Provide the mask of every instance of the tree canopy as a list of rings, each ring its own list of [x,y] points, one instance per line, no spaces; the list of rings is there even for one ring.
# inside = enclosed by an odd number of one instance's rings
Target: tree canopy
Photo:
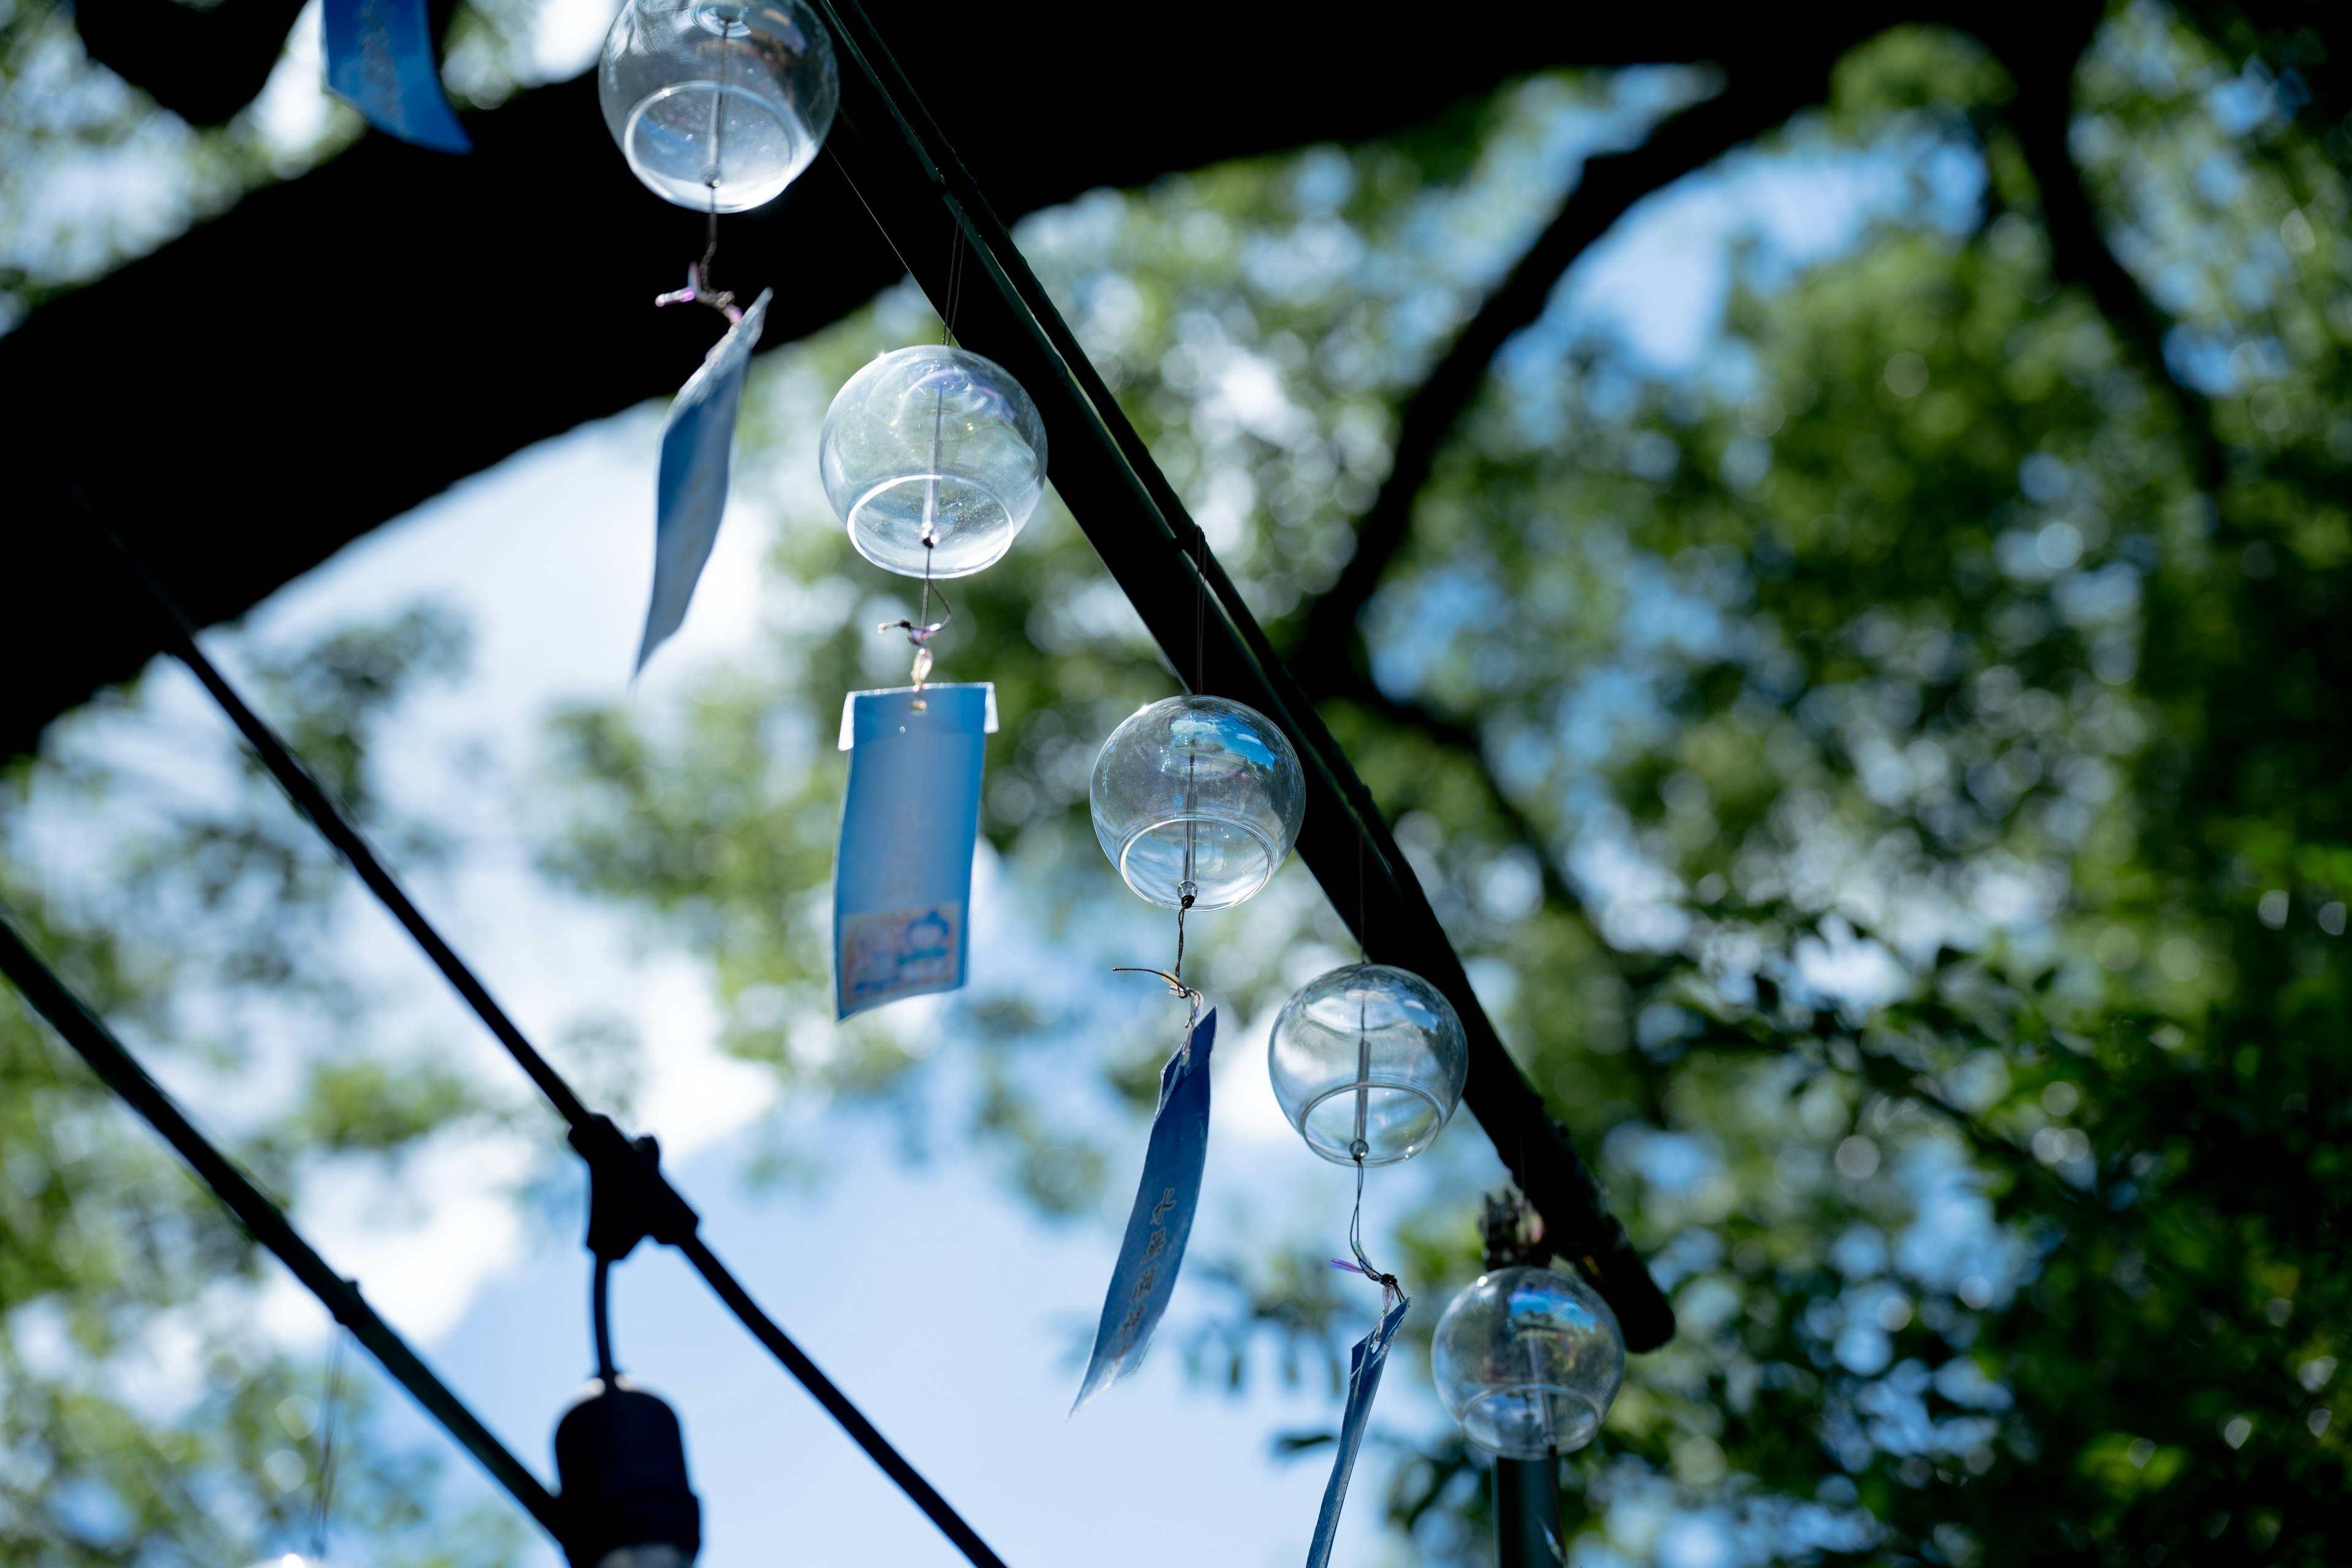
[[[1393,822],[1528,1075],[1611,1184],[1678,1312],[1674,1344],[1636,1363],[1606,1434],[1566,1468],[1574,1563],[2335,1561],[2343,1551],[2348,244],[2346,107],[2316,8],[2023,9],[1765,22],[1645,16],[1540,31],[1503,58],[1474,28],[1435,29],[1423,98],[1298,86],[1276,12],[1249,51],[1191,37],[1137,68],[1184,82],[1231,57],[1280,82],[1218,124],[1222,144],[1152,121],[1117,150],[1048,135],[1074,102],[1024,104],[986,125],[940,93],[983,180],[1014,211],[1098,190],[1020,227],[1024,249]],[[517,443],[663,389],[691,361],[633,314],[681,239],[629,208],[577,85],[536,89],[480,115],[473,171],[366,142],[105,281],[39,305],[0,350],[51,377],[125,302],[188,298],[302,233],[372,253],[355,313],[402,366],[373,384],[461,433],[299,512],[288,500],[345,462],[357,405],[299,399],[281,432],[317,468],[252,503],[260,547],[233,553],[201,527],[167,546],[215,615],[239,611],[289,572]],[[933,1058],[885,1019],[836,1028],[811,1018],[840,784],[827,737],[844,688],[897,674],[877,585],[792,476],[817,402],[878,346],[937,329],[902,289],[762,363],[744,485],[780,527],[769,566],[782,629],[673,715],[583,708],[560,717],[546,868],[707,963],[730,1045],[780,1074],[854,1099],[903,1093]],[[8,1073],[27,1086],[0,1236],[9,1347],[28,1312],[64,1314],[82,1359],[6,1362],[14,1453],[38,1452],[115,1500],[103,1529],[37,1488],[5,1495],[11,1552],[28,1561],[124,1561],[187,1545],[223,1521],[259,1536],[255,1506],[169,1493],[153,1478],[253,1474],[274,1388],[110,1447],[87,1373],[134,1339],[153,1295],[247,1263],[216,1219],[160,1175],[127,1204],[41,1106],[94,1091],[12,1014]],[[1174,684],[1065,513],[960,591],[946,672],[998,683],[1004,731],[992,742],[984,831],[1057,950],[1088,958],[1121,941],[1083,799],[1093,749],[1137,702]],[[1694,173],[1844,170],[1868,191],[1856,229],[1803,255],[1765,234],[1738,250],[1720,330],[1678,363],[1578,327],[1560,274],[1644,196]],[[955,1005],[944,1037],[980,1066],[968,1128],[1049,1211],[1085,1210],[1105,1177],[1098,1123],[1067,1104],[1075,1056],[1102,1105],[1146,1110],[1161,1032],[1083,994],[983,979]],[[412,220],[425,204],[496,210],[506,148],[562,143],[579,186],[542,197],[579,227],[519,224],[573,322],[557,361],[453,374],[444,298],[415,292],[455,241]],[[316,864],[238,818],[190,820],[141,859],[210,931],[236,932],[221,971],[267,989],[313,970],[254,890],[303,894]],[[449,639],[430,616],[353,634],[285,669],[273,699],[363,800],[368,716]],[[1296,867],[1244,910],[1202,923],[1212,987],[1254,1016],[1348,947],[1340,924]],[[491,1113],[457,1082],[322,1067],[280,1131],[290,1182],[297,1147],[381,1149]],[[1353,1331],[1311,1258],[1223,1259],[1231,1318],[1191,1345],[1202,1365],[1250,1375],[1261,1341],[1329,1353]],[[793,331],[811,331],[888,284],[896,267],[824,185],[745,227],[745,269],[802,268],[807,226],[849,237]],[[1479,1561],[1484,1471],[1457,1443],[1396,1455],[1387,1506],[1402,1548],[1432,1561]],[[169,1011],[174,931],[134,919],[138,900],[58,910],[45,932],[112,1002]],[[1475,1194],[1492,1172],[1465,1155],[1397,1236],[1424,1300],[1476,1268]],[[141,487],[201,489],[250,449],[225,441],[242,393],[173,426],[152,477],[109,469],[100,499],[144,517]],[[153,646],[109,622],[13,709],[19,741],[93,684],[129,672]],[[220,363],[194,336],[146,340],[156,375],[135,396],[188,405]],[[61,1215],[160,1238],[171,1265],[135,1277]],[[908,45],[926,89],[987,44],[942,20]],[[1535,66],[1712,58],[1719,69],[1600,70],[1496,85]],[[73,465],[97,429],[13,419]],[[217,106],[201,72],[154,96],[201,120]],[[19,802],[55,787],[63,753],[19,765]],[[1097,91],[1150,96],[1135,78],[1072,76]],[[427,247],[371,244],[358,212]]]

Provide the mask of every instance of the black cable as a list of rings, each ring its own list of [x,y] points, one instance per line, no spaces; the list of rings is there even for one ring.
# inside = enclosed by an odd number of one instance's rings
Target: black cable
[[[609,1306],[610,1259],[599,1254],[594,1260],[592,1282],[592,1326],[597,1365],[597,1378],[610,1384],[618,1375],[612,1347]]]
[[[257,1242],[276,1255],[403,1386],[559,1543],[565,1538],[562,1505],[517,1460],[365,1301],[355,1283],[340,1278],[298,1233],[280,1209],[202,1134],[94,1013],[38,956],[5,910],[0,910],[0,970],[109,1087],[164,1137]]]
[[[167,590],[76,487],[72,493],[164,615],[173,652],[190,668],[250,744],[275,778],[424,951],[570,1125],[577,1129],[593,1116],[566,1082],[525,1037],[480,982],[414,904],[336,805],[266,723],[247,705],[196,643],[194,626]]]
[[[699,1216],[661,1173],[653,1153],[629,1142],[609,1118],[592,1111],[497,1005],[482,984],[410,900],[337,805],[275,733],[250,708],[195,642],[194,626],[167,590],[75,487],[72,493],[163,611],[170,628],[173,651],[198,678],[287,792],[409,932],[570,1125],[569,1141],[597,1175],[628,1180],[645,1211],[646,1234],[681,1249],[743,1324],[835,1419],[869,1457],[978,1568],[1006,1568],[973,1529],[761,1309],[695,1233]]]

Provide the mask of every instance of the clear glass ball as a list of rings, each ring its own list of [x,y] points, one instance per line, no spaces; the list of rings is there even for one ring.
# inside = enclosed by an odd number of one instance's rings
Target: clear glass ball
[[[820,437],[819,469],[829,500],[860,554],[878,566],[910,576],[938,577],[967,576],[1003,558],[1043,496],[1046,460],[1045,428],[1034,403],[1008,371],[982,356],[952,346],[919,345],[883,354],[856,373],[833,399]]]
[[[740,212],[772,201],[812,163],[833,121],[838,98],[837,69],[829,34],[803,0],[626,0],[608,34],[599,64],[599,97],[609,129],[640,181],[667,201],[699,211]]]
[[[1101,846],[1134,892],[1160,907],[1180,908],[1189,891],[1195,909],[1218,909],[1239,903],[1263,888],[1289,854],[1303,818],[1305,779],[1288,738],[1268,719],[1244,705],[1215,697],[1183,696],[1151,704],[1127,719],[1106,741],[1095,763],[1090,790],[1093,822]]]
[[[1468,1072],[1466,1037],[1454,1007],[1432,984],[1412,973],[1383,964],[1360,963],[1319,975],[1288,1000],[1274,1025],[1267,1049],[1275,1096],[1313,1152],[1334,1163],[1384,1165],[1407,1160],[1430,1146],[1458,1104]]]
[[[1461,1292],[1448,1307],[1433,1335],[1432,1369],[1439,1397],[1473,1445],[1506,1458],[1529,1459],[1583,1447],[1595,1436],[1622,1382],[1625,1352],[1621,1329],[1609,1305],[1581,1279],[1545,1268],[1516,1267],[1488,1272]]]

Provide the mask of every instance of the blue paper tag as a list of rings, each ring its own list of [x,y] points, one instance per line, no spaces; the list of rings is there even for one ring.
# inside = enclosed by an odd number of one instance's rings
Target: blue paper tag
[[[470,153],[471,143],[444,94],[436,61],[425,0],[324,0],[323,28],[329,86],[352,104],[372,126],[396,138],[428,149],[455,153]]]
[[[651,654],[681,626],[700,574],[713,547],[728,500],[731,447],[746,366],[760,337],[772,290],[765,290],[715,346],[674,399],[665,427],[657,480],[656,565],[652,593],[635,670],[641,672]]]
[[[840,746],[852,754],[835,878],[835,968],[839,1017],[901,998],[956,989],[964,984],[971,880],[986,736],[997,728],[992,684],[939,685],[850,694],[845,706]]]
[[[1371,1332],[1354,1346],[1347,1396],[1332,1472],[1328,1482],[1307,1560],[1307,1568],[1326,1568],[1332,1551],[1340,1515],[1389,1349],[1412,1303],[1407,1298],[1388,1312]]]
[[[1213,1008],[1200,1020],[1185,1044],[1162,1068],[1160,1099],[1138,1194],[1107,1294],[1092,1353],[1072,1415],[1108,1384],[1136,1370],[1171,1298],[1190,1236],[1203,1172],[1210,1116],[1210,1062],[1217,1016]]]

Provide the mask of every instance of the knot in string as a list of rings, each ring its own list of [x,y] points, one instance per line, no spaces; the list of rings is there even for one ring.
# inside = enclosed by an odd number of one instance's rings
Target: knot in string
[[[731,292],[717,289],[711,280],[719,242],[719,188],[722,181],[725,122],[722,111],[727,93],[723,90],[714,96],[709,129],[710,161],[704,170],[703,182],[709,194],[705,254],[698,262],[689,263],[686,288],[656,296],[656,308],[677,303],[701,303],[720,311],[732,326],[740,324],[743,317]],[[722,89],[728,79],[731,62],[730,47],[739,28],[749,33],[739,14],[722,19],[719,45],[719,68]]]
[[[1382,1311],[1384,1315],[1406,1298],[1397,1275],[1380,1270],[1370,1259],[1362,1244],[1361,1228],[1361,1208],[1367,1146],[1360,1138],[1351,1149],[1357,1176],[1355,1203],[1349,1233],[1349,1246],[1356,1260],[1352,1263],[1339,1259],[1328,1260],[1333,1267],[1357,1273],[1380,1285],[1383,1292]]]
[[[714,289],[709,282],[709,256],[702,261],[688,263],[687,286],[679,289],[657,295],[654,302],[656,307],[683,303],[706,305],[723,313],[731,326],[740,324],[744,312],[736,305],[733,292]]]
[[[910,680],[916,693],[911,707],[916,711],[926,711],[927,704],[920,693],[935,661],[926,643],[948,625],[954,612],[943,590],[935,589],[931,577],[932,553],[937,544],[936,509],[937,476],[929,481],[933,494],[928,504],[920,540],[926,551],[921,606],[915,618],[879,624],[877,632],[903,630],[915,652]],[[936,623],[929,620],[930,600],[936,592],[942,613]],[[934,440],[934,468],[938,467],[937,437]]]
[[[1202,992],[1184,984],[1179,974],[1141,966],[1114,966],[1112,973],[1140,973],[1157,976],[1165,983],[1171,994],[1186,999],[1189,1005],[1189,1015],[1181,1049],[1188,1060],[1192,1035],[1198,1026],[1205,1002]]]
[[[1189,1016],[1181,1050],[1188,1065],[1192,1035],[1199,1023],[1205,999],[1202,991],[1187,985],[1181,978],[1185,946],[1185,916],[1196,902],[1197,888],[1189,876],[1189,845],[1187,879],[1179,884],[1179,896],[1176,952],[1173,972],[1161,971],[1145,966],[1114,966],[1112,973],[1141,973],[1158,976],[1165,983],[1171,994],[1188,999]],[[1188,837],[1192,826],[1187,822]]]

